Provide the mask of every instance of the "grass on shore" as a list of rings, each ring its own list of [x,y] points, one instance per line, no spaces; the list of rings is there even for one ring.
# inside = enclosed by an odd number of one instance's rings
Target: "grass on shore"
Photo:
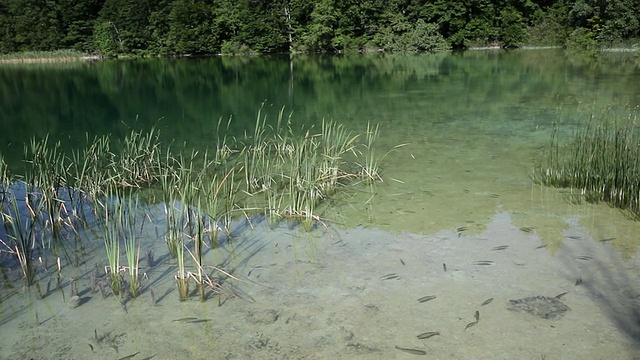
[[[89,57],[88,54],[74,50],[57,50],[53,51],[33,51],[17,52],[4,54],[0,54],[0,63],[39,63],[56,62],[77,61]]]

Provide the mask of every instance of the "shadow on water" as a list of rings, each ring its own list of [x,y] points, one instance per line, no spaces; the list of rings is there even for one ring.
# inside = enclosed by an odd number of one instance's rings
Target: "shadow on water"
[[[566,239],[557,254],[564,265],[565,276],[576,285],[574,292],[579,293],[584,289],[584,295],[597,304],[611,320],[613,325],[632,340],[636,346],[640,349],[640,284],[634,276],[635,259],[624,261],[620,255],[609,243],[616,239],[604,239],[597,241],[588,236],[581,228],[572,227],[565,233]],[[598,331],[597,327],[592,331]]]

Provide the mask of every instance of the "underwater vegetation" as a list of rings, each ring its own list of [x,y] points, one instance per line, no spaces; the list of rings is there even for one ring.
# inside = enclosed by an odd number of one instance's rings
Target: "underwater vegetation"
[[[90,260],[96,264],[90,274],[91,292],[114,297],[124,304],[148,291],[154,305],[158,300],[144,270],[158,265],[153,252],[143,250],[139,235],[143,227],[151,221],[150,212],[154,205],[164,211],[163,229],[155,235],[166,244],[169,271],[174,277],[180,301],[185,301],[195,294],[203,302],[212,295],[225,293],[223,281],[237,278],[219,266],[205,263],[203,253],[218,246],[218,235],[230,236],[232,219],[262,216],[273,226],[282,221],[309,231],[325,223],[318,208],[348,184],[372,184],[382,180],[380,165],[382,158],[373,153],[379,127],[368,125],[364,133],[353,133],[337,122],[323,121],[321,126],[293,129],[291,116],[285,117],[282,110],[275,126],[268,125],[265,118],[258,113],[254,131],[240,136],[225,135],[230,123],[218,122],[218,137],[209,149],[197,150],[162,144],[155,129],[145,132],[132,131],[122,141],[114,141],[108,136],[94,138],[82,149],[64,153],[60,143],[50,144],[48,138],[32,140],[25,148],[25,174],[14,175],[0,155],[0,265],[5,285],[17,290],[16,285],[22,283],[22,289],[35,289],[40,297],[46,297],[56,290],[65,298],[64,286],[70,286],[73,300],[79,303],[77,278],[65,279],[62,268],[84,264]],[[20,268],[21,278],[11,278],[5,270],[14,264]],[[104,259],[96,259],[97,252],[106,254]],[[190,293],[191,284],[198,290]]]
[[[604,202],[626,211],[635,219],[640,218],[640,130],[636,111],[622,117],[606,110],[601,116],[592,115],[587,124],[577,129],[569,141],[559,141],[557,125],[551,137],[550,144],[535,171],[533,179],[547,186],[576,189],[576,195],[589,202]]]

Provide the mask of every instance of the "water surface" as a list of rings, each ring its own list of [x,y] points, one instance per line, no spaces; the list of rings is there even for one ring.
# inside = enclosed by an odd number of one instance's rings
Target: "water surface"
[[[398,354],[394,346],[416,347],[413,336],[425,331],[441,330],[443,341],[429,346],[442,356],[457,348],[454,358],[511,358],[515,355],[581,358],[583,349],[598,345],[597,330],[608,346],[599,348],[599,359],[620,351],[627,359],[638,355],[638,325],[623,319],[631,317],[640,292],[626,281],[639,275],[636,256],[640,226],[605,204],[576,203],[570,191],[539,186],[530,177],[556,123],[563,139],[592,116],[613,113],[627,117],[640,103],[640,66],[631,54],[609,54],[599,61],[573,59],[556,50],[467,52],[463,54],[239,57],[106,61],[56,65],[0,66],[0,151],[12,166],[19,168],[23,142],[48,134],[72,150],[94,135],[109,134],[121,138],[132,129],[159,128],[163,140],[202,149],[215,147],[219,119],[232,119],[228,135],[251,131],[259,108],[273,122],[283,106],[296,126],[319,124],[322,119],[338,120],[354,131],[364,131],[368,123],[381,125],[376,151],[383,156],[383,180],[374,187],[350,186],[319,210],[329,227],[317,230],[323,234],[300,234],[286,227],[266,236],[244,223],[239,248],[209,255],[213,264],[234,257],[233,267],[260,286],[237,285],[257,302],[230,301],[230,308],[211,309],[215,301],[178,303],[172,282],[173,266],[168,260],[151,272],[156,287],[168,292],[158,307],[148,308],[148,300],[130,303],[131,316],[122,312],[118,303],[94,296],[75,310],[51,300],[33,305],[54,320],[37,326],[44,333],[69,327],[86,333],[95,328],[115,332],[109,340],[123,347],[122,354],[82,333],[80,344],[69,347],[77,359],[88,351],[87,340],[106,358],[121,357],[140,350],[144,356],[154,355],[149,349],[167,340],[157,333],[160,342],[138,335],[150,326],[176,329],[173,319],[197,314],[200,318],[220,316],[219,326],[234,327],[226,332],[210,322],[202,325],[194,339],[222,331],[221,352],[253,357],[280,358],[284,356],[389,358]],[[541,294],[551,296],[566,291],[571,312],[558,322],[517,317],[503,308],[509,299]],[[415,322],[414,299],[433,292],[446,302],[430,304],[435,311],[427,314],[440,329],[425,328]],[[3,329],[33,327],[32,310],[11,303],[3,314]],[[478,305],[488,297],[495,297],[494,307],[481,309],[483,322],[464,332]],[[562,337],[548,331],[551,326],[569,334],[566,343],[554,342],[546,352],[530,345],[532,336],[545,344]],[[163,252],[163,243],[148,232],[145,246]],[[402,274],[400,282],[380,282],[380,277],[390,273]],[[279,334],[308,333],[293,342],[273,336]],[[92,316],[100,323],[74,324],[78,316]],[[495,260],[493,267],[473,267],[475,260]],[[377,330],[367,319],[374,317],[387,326]],[[89,264],[67,272],[81,274],[93,267]],[[491,252],[493,246],[510,245],[505,253]],[[527,333],[504,342],[504,334]],[[350,244],[343,249],[350,255],[340,257],[341,241]],[[317,313],[325,314],[318,321],[304,320]],[[244,245],[258,246],[242,256]],[[204,354],[206,349],[190,350],[195,357]],[[274,281],[257,279],[259,271]],[[449,264],[449,271],[442,272],[442,263]],[[73,335],[59,335],[64,343]],[[58,310],[68,317],[55,318]],[[581,276],[585,285],[574,285]]]

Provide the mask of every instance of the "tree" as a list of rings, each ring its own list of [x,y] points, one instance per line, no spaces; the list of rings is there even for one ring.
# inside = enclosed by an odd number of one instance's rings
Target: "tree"
[[[95,27],[95,22],[103,5],[104,0],[59,0],[57,4],[57,12],[59,15],[61,37],[60,44],[63,48],[72,48],[83,51],[90,51],[95,49],[93,41],[93,31]]]
[[[170,4],[169,23],[169,31],[167,35],[168,44],[171,44],[170,51],[174,53],[184,54],[193,53],[197,54],[208,53],[212,53],[219,49],[220,45],[220,41],[218,32],[213,22],[214,17],[212,7],[207,1],[197,0],[176,0]]]
[[[101,10],[96,26],[94,36],[98,49],[104,53],[108,53],[112,51],[127,53],[140,53],[147,50],[151,41],[149,25],[149,19],[154,9],[155,0],[106,0]]]
[[[60,26],[55,2],[50,0],[13,0],[9,2],[9,12],[13,15],[14,33],[14,43],[17,50],[22,51],[34,50],[39,51],[60,49],[61,45],[61,33],[59,27]]]
[[[310,17],[310,23],[306,26],[306,30],[302,39],[302,44],[310,51],[326,51],[333,50],[332,41],[335,34],[335,28],[337,24],[337,19],[338,15],[334,6],[334,0],[319,0],[315,5]]]
[[[17,47],[15,43],[15,30],[13,16],[8,4],[5,2],[0,2],[0,53],[4,53],[13,52],[17,51]]]

